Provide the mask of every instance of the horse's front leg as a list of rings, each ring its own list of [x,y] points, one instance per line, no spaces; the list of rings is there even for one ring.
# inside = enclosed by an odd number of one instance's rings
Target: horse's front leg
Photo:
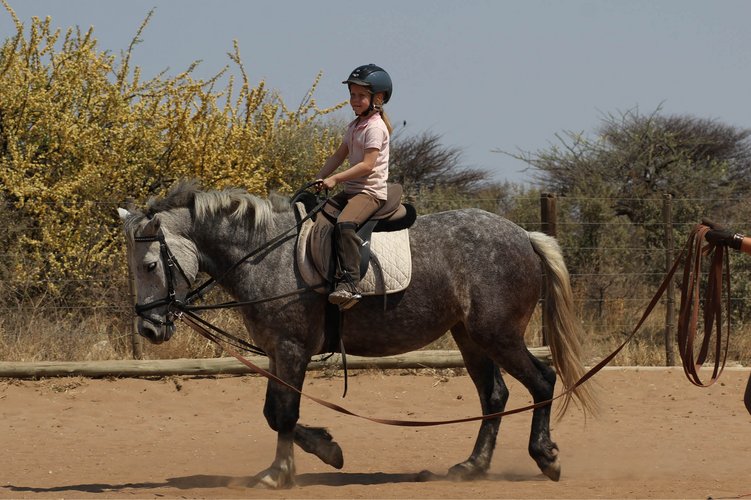
[[[340,446],[334,441],[332,436],[326,429],[318,427],[308,427],[298,423],[295,428],[294,439],[296,444],[302,448],[303,450],[316,456],[325,463],[337,469],[341,469],[344,464],[342,451]]]
[[[277,432],[277,445],[275,458],[271,466],[255,475],[253,479],[252,485],[258,487],[276,489],[289,488],[295,485],[295,468],[293,450],[293,434],[288,432]]]
[[[277,382],[269,380],[267,387],[267,391],[264,409],[264,414],[270,427],[277,432],[277,445],[275,458],[270,467],[255,476],[256,484],[263,487],[272,488],[288,488],[294,485],[295,479],[294,446],[295,430],[299,416],[300,394]],[[302,386],[309,357],[301,347],[288,344],[277,351],[276,356],[270,360],[270,371],[278,377],[299,390]]]

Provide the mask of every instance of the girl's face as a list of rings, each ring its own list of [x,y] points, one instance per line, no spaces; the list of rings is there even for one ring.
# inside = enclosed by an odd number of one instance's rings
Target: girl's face
[[[350,94],[350,104],[355,114],[359,116],[367,111],[370,105],[371,99],[371,94],[368,88],[366,87],[355,84],[350,84],[349,88]]]

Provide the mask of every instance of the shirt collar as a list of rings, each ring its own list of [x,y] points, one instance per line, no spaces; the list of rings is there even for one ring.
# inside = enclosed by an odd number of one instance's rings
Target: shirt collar
[[[362,117],[356,117],[349,125],[355,128],[361,128],[367,125],[371,120],[375,120],[376,118],[380,118],[380,113],[374,112],[364,119],[361,119],[358,124],[358,120]]]

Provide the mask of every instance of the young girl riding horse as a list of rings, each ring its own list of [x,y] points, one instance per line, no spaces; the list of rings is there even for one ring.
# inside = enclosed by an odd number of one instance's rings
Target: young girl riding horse
[[[360,246],[362,242],[356,233],[357,229],[381,208],[387,200],[387,184],[389,160],[389,140],[392,127],[382,108],[392,96],[392,83],[389,74],[379,66],[368,64],[356,68],[343,83],[349,86],[350,104],[357,117],[348,126],[341,145],[327,160],[316,176],[319,189],[332,189],[338,184],[343,184],[343,191],[331,198],[336,204],[343,207],[335,225],[334,239],[337,261],[334,290],[329,296],[329,301],[344,310],[354,306],[361,297],[358,287],[360,279]],[[331,175],[345,160],[349,160],[349,168]]]

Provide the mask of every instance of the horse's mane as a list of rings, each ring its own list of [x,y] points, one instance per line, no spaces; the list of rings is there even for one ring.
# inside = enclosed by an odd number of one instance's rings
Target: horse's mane
[[[158,213],[180,208],[187,208],[191,210],[197,220],[204,220],[212,215],[223,214],[237,220],[250,218],[256,228],[266,227],[272,219],[273,213],[290,209],[289,200],[280,196],[272,195],[268,200],[248,193],[245,189],[233,187],[217,190],[204,191],[197,180],[183,180],[174,185],[163,198],[152,198],[147,204],[147,216],[152,216]]]

